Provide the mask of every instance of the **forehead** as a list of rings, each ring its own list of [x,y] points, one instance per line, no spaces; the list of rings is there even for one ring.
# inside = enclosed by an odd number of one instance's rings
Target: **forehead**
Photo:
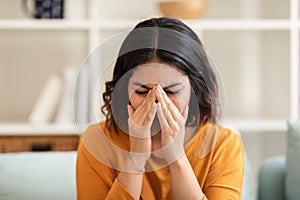
[[[148,63],[146,64],[140,65],[135,68],[129,82],[131,83],[134,82],[139,82],[144,84],[151,83],[155,83],[163,85],[167,85],[172,83],[180,81],[185,81],[184,75],[178,70],[174,67],[173,66],[162,63]]]

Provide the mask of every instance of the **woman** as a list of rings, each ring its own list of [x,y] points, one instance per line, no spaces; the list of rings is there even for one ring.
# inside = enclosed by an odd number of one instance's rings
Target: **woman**
[[[202,44],[196,34],[187,26],[179,20],[166,18],[153,18],[139,23],[128,35],[122,45],[114,69],[112,80],[106,83],[106,90],[103,94],[104,105],[102,111],[106,117],[106,121],[89,127],[85,132],[82,138],[78,149],[77,168],[77,193],[78,199],[213,199],[240,199],[243,180],[243,146],[238,136],[230,130],[224,129],[218,125],[218,117],[220,113],[219,93],[216,76],[207,58]]]

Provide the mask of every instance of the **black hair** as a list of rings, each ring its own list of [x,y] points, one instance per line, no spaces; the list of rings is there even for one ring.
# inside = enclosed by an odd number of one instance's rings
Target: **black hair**
[[[219,107],[218,88],[216,75],[206,55],[203,45],[197,35],[186,25],[181,21],[177,19],[161,17],[163,18],[153,18],[143,21],[136,25],[132,31],[127,36],[122,44],[114,67],[113,76],[111,81],[105,82],[106,89],[103,95],[104,104],[101,110],[106,118],[106,127],[110,129],[112,128],[117,129],[116,117],[124,118],[123,120],[126,124],[128,118],[127,107],[130,98],[122,93],[121,100],[118,92],[113,92],[117,83],[125,73],[132,73],[132,69],[140,65],[152,62],[156,62],[165,63],[175,67],[181,72],[188,77],[196,98],[191,98],[189,105],[189,112],[187,124],[193,125],[197,124],[199,126],[208,122],[216,123],[219,113]],[[139,38],[146,44],[144,48],[139,48],[128,51],[128,47],[134,46],[134,43],[137,43],[136,32],[148,28],[152,28],[143,32],[143,37]],[[161,44],[169,44],[177,51],[169,51],[164,48],[161,48]],[[176,38],[165,34],[164,30],[169,30],[178,33]],[[118,116],[113,116],[112,109],[118,109]],[[112,101],[118,99],[118,103],[114,104],[117,108],[112,108]],[[126,92],[129,84],[123,86]],[[199,113],[191,112],[195,110],[201,111]],[[196,105],[197,109],[192,108]]]

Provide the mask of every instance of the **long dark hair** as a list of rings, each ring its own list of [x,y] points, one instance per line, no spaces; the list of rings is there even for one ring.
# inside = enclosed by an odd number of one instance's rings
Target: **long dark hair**
[[[104,104],[101,109],[106,118],[106,127],[110,129],[112,128],[117,129],[116,117],[124,118],[123,120],[126,124],[128,118],[127,109],[127,105],[129,101],[128,93],[125,97],[123,92],[120,98],[118,93],[113,92],[117,83],[125,73],[132,73],[132,69],[140,65],[152,62],[156,62],[165,63],[175,67],[189,78],[191,86],[195,94],[195,98],[190,98],[189,109],[187,124],[193,124],[199,126],[207,122],[216,123],[219,113],[219,101],[217,79],[214,71],[209,62],[200,39],[189,27],[179,20],[170,18],[153,18],[141,22],[135,26],[133,30],[126,37],[120,49],[118,57],[114,68],[112,81],[105,82],[106,90],[103,94]],[[138,42],[135,36],[136,31],[141,30],[147,28],[156,28],[148,31],[144,31],[142,39],[147,45],[143,48],[134,49],[130,51],[127,50],[129,46],[134,46],[134,43]],[[165,35],[162,30],[169,30],[180,34],[180,37],[171,38]],[[160,44],[165,43],[168,39],[175,51],[169,51],[163,48],[160,48]],[[199,106],[196,110],[200,111],[200,114],[189,111],[195,110],[191,105]],[[117,98],[119,102],[113,105],[117,108],[112,108],[112,101]],[[118,116],[113,116],[113,109],[118,109]],[[123,84],[123,91],[127,91],[128,84]]]

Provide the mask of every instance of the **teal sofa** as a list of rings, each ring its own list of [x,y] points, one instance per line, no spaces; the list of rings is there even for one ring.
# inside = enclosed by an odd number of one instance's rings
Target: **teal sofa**
[[[258,181],[259,181],[258,194],[258,200],[285,200],[285,184],[286,162],[286,158],[285,156],[282,156],[278,157],[273,157],[266,159],[260,169]]]
[[[76,178],[75,174],[76,170],[76,151],[72,152],[37,152],[15,153],[0,154],[0,199],[3,200],[76,200]]]
[[[287,142],[287,151],[286,155],[277,157],[272,157],[265,160],[261,167],[259,172],[258,185],[258,200],[300,200],[300,121],[296,121],[288,123]]]

